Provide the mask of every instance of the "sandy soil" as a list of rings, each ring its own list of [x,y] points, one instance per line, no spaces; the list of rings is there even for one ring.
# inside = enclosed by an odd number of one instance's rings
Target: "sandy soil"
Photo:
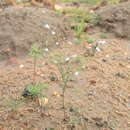
[[[85,42],[83,44],[77,45],[73,42],[69,38],[65,40],[58,39],[59,44],[57,45],[53,43],[54,47],[48,46],[43,46],[43,54],[45,55],[38,60],[37,69],[37,81],[48,84],[48,90],[44,93],[47,97],[49,101],[47,105],[42,107],[35,101],[31,100],[25,100],[23,104],[17,108],[15,112],[11,110],[12,108],[8,105],[13,99],[17,99],[22,98],[21,95],[26,85],[32,82],[33,66],[33,61],[30,57],[26,56],[22,56],[24,49],[21,50],[20,56],[12,55],[3,59],[0,63],[0,130],[42,130],[46,128],[46,130],[59,130],[63,129],[78,130],[128,130],[130,125],[128,118],[129,101],[130,97],[129,95],[130,79],[130,51],[128,47],[130,42],[130,41],[123,39],[119,39],[114,37],[109,34],[107,39],[102,39],[98,36],[101,33],[99,29],[95,29],[94,31],[95,32],[91,31],[85,36],[95,39],[95,42],[106,41],[106,43],[98,46],[101,51],[96,51],[95,56],[86,56],[86,50],[89,43]],[[59,86],[61,82],[61,78],[59,73],[57,67],[51,63],[49,57],[56,53],[60,53],[64,55],[64,59],[70,58],[69,62],[65,63],[72,66],[72,76],[73,80],[69,81],[68,87],[66,91],[65,98],[65,103],[67,107],[67,114],[68,118],[72,118],[76,119],[82,116],[84,119],[82,123],[74,122],[75,124],[74,128],[67,128],[70,127],[69,123],[65,124],[63,121],[63,111],[61,108],[62,106],[61,87]],[[41,16],[41,22],[42,20],[49,25],[57,25],[58,18],[56,18],[57,21],[50,19],[45,22]],[[80,57],[80,62],[78,59],[78,63],[73,57],[76,55]],[[53,75],[57,80],[52,82],[51,78]],[[23,38],[28,35],[28,31],[27,34],[23,34]],[[24,42],[20,42],[20,46],[23,46]],[[53,41],[53,39],[50,34],[49,40],[52,38],[51,41]],[[16,41],[19,41],[20,36],[18,36]],[[37,34],[36,30],[33,28],[31,31],[33,30]],[[41,38],[38,34],[38,39],[41,40]],[[7,36],[5,41],[9,41]],[[48,51],[45,51],[45,48],[48,48]],[[59,33],[61,30],[57,28]],[[38,33],[42,32],[40,27],[40,31]],[[32,35],[29,35],[33,39]],[[31,48],[29,46],[27,49]]]

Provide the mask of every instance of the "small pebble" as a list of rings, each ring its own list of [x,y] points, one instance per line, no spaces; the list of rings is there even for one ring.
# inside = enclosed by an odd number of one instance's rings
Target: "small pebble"
[[[73,107],[70,107],[69,110],[70,112],[74,112],[74,111]]]
[[[100,122],[96,122],[96,125],[99,127],[103,127],[104,125],[104,123]]]
[[[44,74],[39,75],[42,77],[44,77]]]
[[[111,56],[107,55],[106,55],[107,58]]]
[[[41,99],[41,102],[43,105],[47,105],[48,103],[48,99],[44,97],[44,98]]]
[[[58,79],[56,77],[52,76],[50,78],[51,81],[56,81]]]
[[[22,96],[26,98],[26,97],[31,96],[32,96],[32,95],[26,87],[22,93]]]
[[[102,59],[103,62],[107,62],[107,60],[106,59]]]
[[[130,65],[128,65],[127,68],[130,68]]]
[[[42,62],[42,65],[45,65],[46,63],[47,62]]]
[[[123,54],[127,56],[127,52],[126,52]]]
[[[90,85],[96,85],[96,81],[95,80],[91,80],[89,81]]]
[[[88,107],[88,111],[92,111],[92,107]]]
[[[60,95],[56,92],[55,92],[51,95],[55,96],[59,96]]]
[[[41,12],[44,14],[47,12],[44,10]]]
[[[72,42],[70,41],[69,40],[68,44],[72,45]]]
[[[119,72],[114,75],[123,79],[127,77],[122,73]]]

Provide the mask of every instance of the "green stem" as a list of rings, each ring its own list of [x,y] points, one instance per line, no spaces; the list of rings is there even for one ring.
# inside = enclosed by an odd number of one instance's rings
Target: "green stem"
[[[66,113],[65,108],[65,89],[63,87],[63,99],[62,97],[63,101],[63,106],[64,116],[64,120],[66,118],[66,114],[64,113]]]
[[[33,75],[33,86],[35,84],[36,78],[36,56],[34,56],[34,62]]]

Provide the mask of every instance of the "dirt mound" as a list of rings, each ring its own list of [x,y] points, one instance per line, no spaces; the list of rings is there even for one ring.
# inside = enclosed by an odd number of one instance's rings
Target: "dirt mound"
[[[38,43],[42,48],[46,47],[47,48],[53,48],[56,46],[55,42],[60,42],[60,40],[62,40],[65,35],[64,34],[63,28],[64,26],[60,19],[56,16],[54,12],[43,8],[29,7],[22,7],[16,8],[11,7],[4,9],[0,9],[0,60],[6,59],[7,58],[11,56],[15,56],[24,55],[28,52],[32,43]]]
[[[123,38],[127,38],[130,39],[130,2],[124,2],[126,3],[117,4],[119,5],[108,6],[101,9],[96,13],[99,15],[100,21],[100,25],[108,32],[112,32],[118,36]]]

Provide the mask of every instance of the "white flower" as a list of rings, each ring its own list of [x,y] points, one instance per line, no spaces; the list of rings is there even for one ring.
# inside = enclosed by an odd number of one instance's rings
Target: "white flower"
[[[45,24],[44,27],[48,29],[50,29],[50,26],[47,24]]]
[[[102,50],[98,47],[96,47],[96,51],[100,52]]]
[[[64,60],[67,62],[71,59],[69,57]]]
[[[90,10],[90,13],[94,13],[94,11],[92,10]]]
[[[22,64],[18,67],[23,68],[25,66]]]
[[[79,72],[75,72],[74,75],[77,75],[75,76],[79,75]]]
[[[53,31],[52,30],[52,35],[55,35],[57,33]]]
[[[56,42],[56,45],[59,45],[59,42]]]
[[[49,51],[48,48],[43,49],[47,52]]]

